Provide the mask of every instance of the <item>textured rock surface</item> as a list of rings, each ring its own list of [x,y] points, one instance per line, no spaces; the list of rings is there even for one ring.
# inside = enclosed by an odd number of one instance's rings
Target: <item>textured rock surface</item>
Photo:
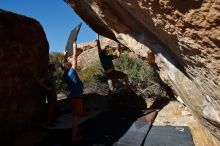
[[[3,141],[9,138],[15,137],[14,133],[17,134],[41,120],[43,113],[45,113],[43,107],[45,99],[42,87],[39,84],[40,80],[47,76],[47,71],[48,55],[49,51],[48,44],[45,34],[40,24],[36,20],[23,16],[0,10],[0,76],[0,141],[1,145]],[[10,141],[7,141],[7,144],[10,145]]]
[[[143,0],[116,0],[112,1],[104,0],[65,0],[80,16],[91,28],[100,34],[122,43],[142,58],[158,66],[161,79],[168,84],[190,109],[195,116],[204,126],[208,128],[211,133],[220,140],[220,65],[220,1],[216,0]]]

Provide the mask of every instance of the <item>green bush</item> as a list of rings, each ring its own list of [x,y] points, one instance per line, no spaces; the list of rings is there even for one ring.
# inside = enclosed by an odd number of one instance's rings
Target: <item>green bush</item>
[[[50,64],[51,63],[57,63],[55,64],[61,63],[59,64],[63,63],[64,59],[64,55],[62,53],[58,52],[51,52],[49,55]]]
[[[107,80],[102,72],[102,68],[100,62],[98,61],[92,64],[87,68],[83,70],[82,70],[78,73],[79,77],[82,81],[83,82],[86,89],[84,93],[94,93],[103,94],[107,93],[108,89]]]
[[[54,63],[56,67],[56,72],[54,73],[54,77],[56,82],[57,90],[58,94],[60,92],[67,92],[67,86],[65,82],[64,80],[63,82],[63,71],[60,67],[60,66],[63,62],[64,61],[64,57],[62,53],[58,52],[51,52],[49,55],[50,63]]]
[[[114,60],[115,68],[127,74],[129,79],[129,81],[132,87],[136,92],[138,94],[145,97],[151,97],[158,96],[156,97],[163,95],[165,91],[163,90],[158,82],[158,77],[152,67],[145,62],[133,55],[127,53],[123,53],[120,58],[116,60]]]
[[[87,68],[78,72],[78,75],[80,79],[81,79],[84,84],[85,87],[89,87],[96,88],[94,87],[100,88],[97,86],[101,86],[104,84],[105,84],[105,86],[102,87],[105,87],[106,89],[106,84],[105,82],[99,82],[102,81],[102,77],[103,75],[101,71],[101,65],[99,61],[96,62],[92,64]],[[63,59],[64,57],[62,53],[56,52],[51,52],[49,55],[50,59],[50,63],[55,63],[56,67],[57,65],[56,71],[54,74],[55,82],[56,80],[57,90],[58,94],[60,92],[68,93],[68,88],[64,80],[63,79],[63,72],[61,68],[59,67],[62,62],[63,64]],[[105,89],[101,88],[99,89],[103,89],[103,90]]]
[[[142,96],[146,98],[147,97],[156,97],[165,96],[165,91],[163,90],[158,82],[158,77],[154,71],[152,67],[151,67],[145,62],[133,55],[127,53],[123,53],[119,59],[114,60],[115,69],[123,72],[127,74],[129,79],[129,82],[132,88],[137,94]],[[103,70],[99,61],[98,61],[92,64],[87,68],[77,73],[84,84],[86,88],[93,88],[95,92],[96,91],[101,90],[106,90],[107,86],[107,81],[104,76],[101,70]],[[62,80],[63,72],[60,68],[57,68],[57,70],[55,74],[54,73],[57,86],[58,92],[67,92],[67,88],[66,83]],[[63,62],[63,55],[60,53],[53,52],[51,53],[50,54],[50,62],[59,64]]]
[[[89,83],[95,81],[97,76],[97,75],[101,75],[102,74],[101,71],[101,66],[99,62],[96,62],[94,63],[87,68],[79,72],[79,74],[78,74],[80,79],[85,83]]]

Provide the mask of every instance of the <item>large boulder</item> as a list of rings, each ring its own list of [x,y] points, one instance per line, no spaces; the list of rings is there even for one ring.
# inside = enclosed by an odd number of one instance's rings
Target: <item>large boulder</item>
[[[93,30],[100,34],[123,44],[142,58],[158,68],[162,80],[172,88],[176,95],[180,97],[191,110],[194,115],[216,138],[220,140],[220,2],[215,0],[140,0],[80,0],[65,0]]]
[[[47,67],[49,55],[49,46],[44,31],[39,22],[34,19],[8,12],[0,9],[0,78],[0,143],[7,142],[8,146],[13,141],[12,139],[19,135],[22,131],[35,125],[44,118],[42,116],[46,114],[44,106],[45,104],[45,98],[43,86],[43,81],[47,76]]]

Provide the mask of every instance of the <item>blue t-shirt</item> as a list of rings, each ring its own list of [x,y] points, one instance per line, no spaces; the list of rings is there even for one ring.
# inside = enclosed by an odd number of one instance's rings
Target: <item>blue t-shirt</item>
[[[114,69],[114,66],[112,61],[113,59],[113,55],[106,55],[105,53],[101,52],[99,54],[100,61],[102,66],[105,71],[111,68]]]
[[[64,73],[64,78],[69,88],[70,93],[69,97],[72,98],[76,97],[80,97],[81,93],[82,95],[83,89],[84,87],[82,82],[79,78],[75,70],[71,67],[69,71]]]

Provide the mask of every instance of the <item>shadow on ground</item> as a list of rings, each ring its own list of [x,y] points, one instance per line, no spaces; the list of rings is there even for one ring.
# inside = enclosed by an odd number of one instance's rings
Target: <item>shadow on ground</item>
[[[68,146],[72,145],[85,146],[96,146],[100,145],[105,146],[112,145],[117,142],[119,138],[123,136],[132,124],[137,119],[143,115],[144,110],[146,110],[146,104],[144,100],[136,95],[135,92],[122,90],[122,91],[115,93],[110,96],[103,96],[96,94],[85,95],[84,98],[85,107],[85,111],[88,112],[92,110],[102,110],[102,113],[92,118],[85,122],[80,125],[80,129],[79,135],[83,137],[83,140],[73,144],[71,141],[71,129],[59,130],[47,130],[49,136],[45,138],[34,146]],[[66,104],[62,103],[64,107],[64,105]]]
[[[83,140],[79,142],[74,144],[80,146],[84,145],[88,146],[101,145],[99,144],[106,145],[111,145],[117,141],[129,128],[134,121],[139,117],[142,115],[141,111],[128,108],[117,108],[117,109],[106,111],[102,113],[96,117],[80,125],[80,129],[82,129],[79,134],[83,137]],[[47,131],[51,134],[49,136],[38,143],[37,142],[36,146],[67,146],[74,145],[71,141],[71,129],[66,129],[68,130],[55,130]]]
[[[162,98],[157,98],[150,107],[150,109],[157,109],[162,110],[164,106],[165,107],[170,101],[170,99],[165,97],[160,97]]]

